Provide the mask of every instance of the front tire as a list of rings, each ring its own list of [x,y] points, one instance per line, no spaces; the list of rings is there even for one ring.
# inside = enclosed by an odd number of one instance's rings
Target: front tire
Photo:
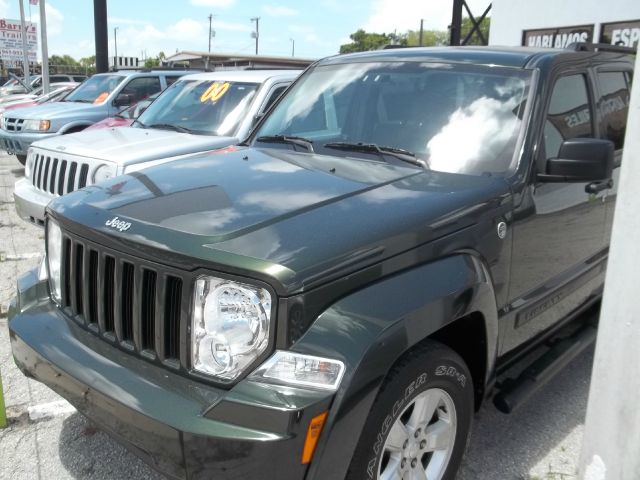
[[[26,161],[27,157],[26,155],[16,154],[16,157],[19,162],[24,166],[26,165]]]
[[[460,356],[450,349],[436,342],[428,341],[402,358],[385,379],[362,433],[347,476],[347,480],[454,480],[464,453],[471,424],[474,406],[472,378],[466,365]]]

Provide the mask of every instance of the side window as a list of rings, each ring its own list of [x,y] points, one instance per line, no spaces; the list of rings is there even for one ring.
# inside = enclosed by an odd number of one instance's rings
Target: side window
[[[87,77],[78,76],[74,76],[73,79],[73,81],[78,82],[82,82],[87,79],[85,78]]]
[[[271,91],[270,95],[260,113],[262,113],[268,110],[271,105],[275,102],[286,89],[288,85],[283,85],[285,86],[281,86],[277,87]]]
[[[604,138],[611,140],[614,144],[616,149],[620,149],[623,145],[629,106],[630,94],[625,74],[624,72],[598,72],[598,81],[600,88],[601,97],[599,103],[599,110],[602,118],[603,132]]]
[[[179,76],[166,76],[165,79],[167,87],[171,86],[174,83],[181,77]]]
[[[142,77],[131,80],[123,89],[121,93],[125,94],[129,94],[133,96],[133,101],[137,102],[148,97],[161,90],[160,81],[159,77]]]
[[[557,157],[561,144],[565,140],[578,137],[593,137],[592,114],[585,76],[581,74],[563,76],[557,80],[554,86],[546,118],[544,130],[545,159]]]
[[[51,76],[50,79],[50,83],[62,82],[66,82],[68,81],[68,77],[66,76]]]

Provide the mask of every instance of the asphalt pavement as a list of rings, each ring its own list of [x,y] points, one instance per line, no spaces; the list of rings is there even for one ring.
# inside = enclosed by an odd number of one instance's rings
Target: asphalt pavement
[[[37,266],[44,247],[44,233],[41,228],[25,223],[16,215],[12,195],[14,183],[25,174],[15,157],[0,154],[0,371],[4,386],[9,426],[0,432],[0,479],[22,480],[43,479],[159,479],[164,478],[99,430],[47,387],[23,376],[14,365],[9,346],[6,313],[7,303],[14,294],[17,275]],[[574,480],[580,452],[593,356],[591,348],[575,360],[519,410],[510,415],[503,415],[488,401],[476,416],[467,453],[458,480]]]

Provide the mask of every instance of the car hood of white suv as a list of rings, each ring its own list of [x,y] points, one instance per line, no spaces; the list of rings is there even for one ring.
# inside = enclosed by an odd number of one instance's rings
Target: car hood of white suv
[[[122,165],[126,165],[210,150],[238,143],[238,138],[183,133],[164,129],[128,127],[116,127],[84,131],[43,140],[33,143],[33,147],[74,155],[112,162]]]

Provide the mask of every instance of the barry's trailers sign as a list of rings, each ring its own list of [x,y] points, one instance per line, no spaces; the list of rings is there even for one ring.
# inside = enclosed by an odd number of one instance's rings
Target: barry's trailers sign
[[[637,48],[640,42],[640,20],[636,20],[634,21],[621,21],[601,24],[600,38],[600,42],[615,45]]]
[[[557,48],[564,48],[573,43],[580,42],[585,42],[592,43],[594,32],[594,24],[589,25],[585,25],[529,30],[523,30],[522,46],[536,47]]]

